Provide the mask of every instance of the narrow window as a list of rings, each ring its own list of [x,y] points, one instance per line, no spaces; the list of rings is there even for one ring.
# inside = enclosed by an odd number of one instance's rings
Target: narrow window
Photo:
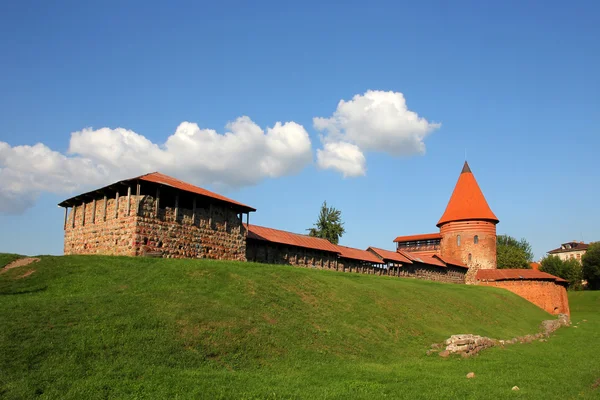
[[[475,234],[474,239],[474,244],[478,244],[479,239],[477,234],[476,236]]]
[[[461,242],[461,238],[460,235],[457,235],[457,246],[460,246]]]
[[[472,255],[470,252],[468,255],[468,260],[470,263],[472,259]]]

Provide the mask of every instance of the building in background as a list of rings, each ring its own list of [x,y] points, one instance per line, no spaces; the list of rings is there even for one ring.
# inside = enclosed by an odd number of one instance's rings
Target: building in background
[[[581,241],[572,241],[570,242],[564,243],[558,248],[547,252],[548,254],[553,256],[557,256],[564,261],[570,259],[575,259],[581,262],[581,258],[586,252],[589,245]]]

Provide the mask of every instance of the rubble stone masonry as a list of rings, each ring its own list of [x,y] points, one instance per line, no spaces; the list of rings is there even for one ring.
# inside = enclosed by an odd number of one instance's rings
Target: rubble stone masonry
[[[259,240],[248,239],[246,246],[246,259],[249,261],[272,264],[290,265],[322,269],[328,269],[337,270],[337,254],[335,253],[294,246],[290,246]]]
[[[212,204],[195,210],[169,207],[157,209],[155,199],[151,196],[130,196],[129,206],[127,202],[128,196],[116,198],[94,200],[72,208],[66,220],[64,254],[97,254],[134,256],[139,255],[151,255],[170,258],[203,258],[237,260],[245,261],[246,231],[237,213],[224,206]],[[118,210],[114,207],[118,200]]]

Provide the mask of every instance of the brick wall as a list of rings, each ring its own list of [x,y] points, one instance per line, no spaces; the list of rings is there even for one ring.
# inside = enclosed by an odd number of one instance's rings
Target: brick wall
[[[496,224],[485,221],[459,221],[444,224],[439,228],[442,235],[441,246],[441,255],[450,257],[461,261],[469,267],[466,279],[466,283],[475,283],[475,276],[478,269],[496,269]],[[479,240],[475,244],[475,235]],[[458,236],[460,236],[460,246],[459,244]]]
[[[245,246],[246,232],[236,212],[223,206],[209,205],[203,208],[197,208],[195,214],[189,209],[177,207],[177,216],[174,209],[170,207],[156,209],[155,199],[150,196],[131,196],[128,208],[126,195],[118,198],[118,211],[115,207],[116,198],[106,199],[106,210],[104,198],[93,200],[71,209],[65,225],[64,254],[95,254],[136,256],[152,253],[159,256],[171,258],[204,258],[238,260],[245,260]]]
[[[522,279],[520,280],[515,280],[480,282],[477,284],[489,286],[500,287],[508,290],[522,297],[548,312],[552,314],[565,314],[570,315],[570,312],[566,288],[551,281],[533,280],[528,280]]]

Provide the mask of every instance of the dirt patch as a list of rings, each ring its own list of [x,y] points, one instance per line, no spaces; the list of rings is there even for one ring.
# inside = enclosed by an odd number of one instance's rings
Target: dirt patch
[[[27,258],[22,258],[14,261],[8,264],[3,268],[0,270],[0,274],[4,273],[9,270],[15,268],[26,266],[35,262],[39,262],[40,260],[39,258],[25,257]]]
[[[17,277],[17,278],[14,279],[22,279],[27,277],[31,275],[35,272],[35,269],[32,269],[28,271],[22,275]]]
[[[592,384],[592,389],[598,389],[600,386],[600,378],[596,380],[594,384]]]

